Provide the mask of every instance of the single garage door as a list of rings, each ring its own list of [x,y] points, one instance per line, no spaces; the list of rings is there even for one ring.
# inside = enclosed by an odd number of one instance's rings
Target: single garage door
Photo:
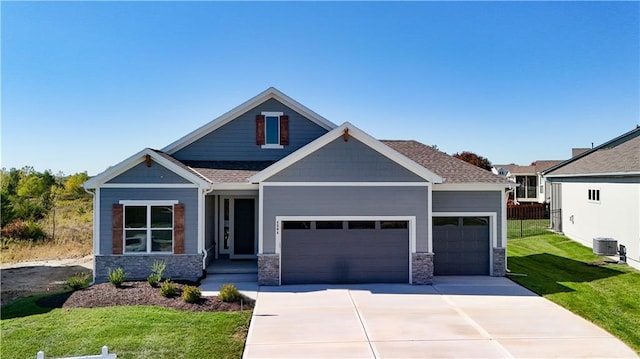
[[[434,275],[489,275],[489,252],[490,248],[489,217],[433,217],[433,241],[434,263]]]
[[[408,222],[404,221],[287,221],[282,223],[281,246],[281,284],[344,283],[409,283],[409,241]]]

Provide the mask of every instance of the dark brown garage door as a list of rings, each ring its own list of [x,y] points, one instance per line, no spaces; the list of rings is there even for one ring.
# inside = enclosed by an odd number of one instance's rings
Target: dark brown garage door
[[[281,248],[281,274],[282,284],[343,283],[409,283],[408,267],[409,249],[409,240],[408,223],[404,221],[290,221],[282,223]]]
[[[489,217],[433,217],[433,235],[434,275],[489,275],[489,251],[490,247],[489,228]]]

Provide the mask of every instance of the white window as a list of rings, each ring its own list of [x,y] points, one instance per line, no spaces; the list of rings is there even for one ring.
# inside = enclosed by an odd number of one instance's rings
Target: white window
[[[124,253],[173,253],[174,233],[173,229],[174,217],[174,210],[173,205],[178,201],[162,202],[157,202],[151,201],[146,203],[138,201],[122,201],[124,214]]]
[[[599,203],[600,201],[600,190],[598,189],[589,189],[588,192],[588,199],[590,202],[594,202]]]
[[[261,112],[265,119],[264,130],[265,136],[263,148],[284,148],[280,142],[281,136],[281,116],[284,114],[281,112]]]

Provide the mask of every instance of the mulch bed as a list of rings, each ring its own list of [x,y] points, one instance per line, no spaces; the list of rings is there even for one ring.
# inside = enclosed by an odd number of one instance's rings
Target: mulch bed
[[[57,294],[40,299],[36,305],[48,308],[85,308],[119,306],[147,305],[163,307],[184,311],[203,312],[237,311],[241,309],[240,303],[231,303],[223,302],[216,297],[203,297],[198,303],[187,303],[178,296],[171,298],[162,297],[159,288],[152,288],[147,282],[140,281],[124,282],[121,288],[116,288],[110,283],[97,284],[85,289]],[[252,307],[252,303],[243,302],[243,310]],[[183,284],[175,283],[181,293]]]

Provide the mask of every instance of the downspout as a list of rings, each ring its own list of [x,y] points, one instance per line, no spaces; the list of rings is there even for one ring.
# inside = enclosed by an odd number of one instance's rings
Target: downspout
[[[203,255],[202,264],[203,271],[206,270],[206,260],[208,256],[205,240],[206,232],[206,219],[204,215],[206,208],[206,196],[214,190],[213,184],[208,188],[202,189],[202,198],[203,198],[201,211],[203,216],[203,222],[202,224],[203,228],[202,232],[203,232],[202,238],[199,239],[202,241],[202,251]]]
[[[92,225],[93,229],[92,239],[93,243],[92,247],[93,249],[93,269],[92,282],[88,286],[95,284],[96,274],[96,261],[95,257],[96,251],[96,218],[97,214],[96,205],[96,192],[88,189],[83,186],[82,187],[84,191],[92,195],[93,199],[93,221]]]

